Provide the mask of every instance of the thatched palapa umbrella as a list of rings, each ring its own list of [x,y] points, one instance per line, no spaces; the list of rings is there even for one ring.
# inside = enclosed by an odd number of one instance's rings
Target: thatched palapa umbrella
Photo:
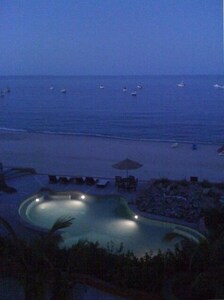
[[[138,168],[142,167],[142,164],[139,163],[135,161],[131,160],[127,158],[127,159],[121,161],[111,166],[114,168],[121,170],[126,170],[127,178],[128,176],[128,170],[138,169]]]

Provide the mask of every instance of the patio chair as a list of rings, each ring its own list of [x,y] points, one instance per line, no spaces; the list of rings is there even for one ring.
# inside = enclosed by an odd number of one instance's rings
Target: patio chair
[[[54,175],[48,175],[49,179],[49,184],[56,184],[58,181],[57,177]]]
[[[129,175],[128,180],[128,181],[135,182],[137,180],[133,175]]]
[[[71,177],[68,179],[70,183],[76,183],[76,181],[75,177]]]
[[[132,190],[136,191],[137,186],[138,182],[138,179],[131,175],[127,178],[127,190]]]
[[[94,185],[96,182],[96,180],[92,177],[86,177],[85,182],[87,185]]]
[[[76,184],[84,184],[85,181],[84,180],[82,177],[75,177]]]
[[[126,189],[126,181],[124,179],[120,179],[122,180],[118,181],[116,185],[118,190],[122,189]]]
[[[96,186],[99,187],[103,188],[107,186],[109,184],[109,180],[105,179],[99,179],[97,182]]]
[[[115,186],[119,186],[117,185],[122,182],[122,177],[120,176],[115,176]]]
[[[136,191],[137,186],[137,182],[135,181],[130,181],[128,182],[127,183],[127,190],[131,191],[132,190]]]
[[[63,184],[67,184],[71,181],[66,177],[62,176],[63,177],[59,177],[59,182]]]

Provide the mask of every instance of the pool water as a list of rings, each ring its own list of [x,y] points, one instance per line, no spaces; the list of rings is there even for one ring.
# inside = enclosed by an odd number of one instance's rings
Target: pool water
[[[125,251],[129,250],[133,251],[135,255],[140,256],[151,250],[155,253],[160,249],[163,251],[169,248],[171,249],[181,240],[175,239],[171,242],[163,240],[167,233],[171,233],[176,228],[174,224],[156,221],[141,217],[136,220],[133,213],[127,205],[124,199],[116,196],[102,197],[95,197],[87,195],[85,199],[81,199],[79,195],[67,197],[61,196],[52,196],[48,195],[47,197],[38,197],[38,203],[35,196],[22,203],[19,211],[22,218],[30,224],[46,229],[50,229],[53,224],[58,218],[65,217],[74,217],[73,225],[63,231],[62,236],[64,240],[63,244],[68,247],[74,244],[80,240],[98,241],[101,246],[105,247],[112,242],[115,248],[118,248],[122,242]]]

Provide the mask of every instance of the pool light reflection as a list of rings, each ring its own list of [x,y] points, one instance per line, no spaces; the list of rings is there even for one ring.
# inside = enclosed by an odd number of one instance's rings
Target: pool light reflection
[[[85,195],[81,195],[81,199],[85,200],[84,199],[86,198]]]

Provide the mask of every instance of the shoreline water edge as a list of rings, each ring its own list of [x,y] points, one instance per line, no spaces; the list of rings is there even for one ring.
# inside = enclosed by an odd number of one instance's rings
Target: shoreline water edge
[[[44,131],[33,130],[10,128],[8,128],[0,127],[0,135],[7,133],[11,134],[16,133],[38,134],[49,135],[68,136],[77,137],[96,138],[100,138],[112,140],[123,140],[141,142],[146,142],[167,143],[195,144],[204,145],[215,145],[217,148],[223,144],[218,142],[215,143],[207,141],[208,142],[197,140],[188,140],[174,139],[176,138],[170,139],[142,138],[138,138],[122,136],[108,135],[100,134],[96,134],[80,132],[70,132],[58,131],[42,130]]]

